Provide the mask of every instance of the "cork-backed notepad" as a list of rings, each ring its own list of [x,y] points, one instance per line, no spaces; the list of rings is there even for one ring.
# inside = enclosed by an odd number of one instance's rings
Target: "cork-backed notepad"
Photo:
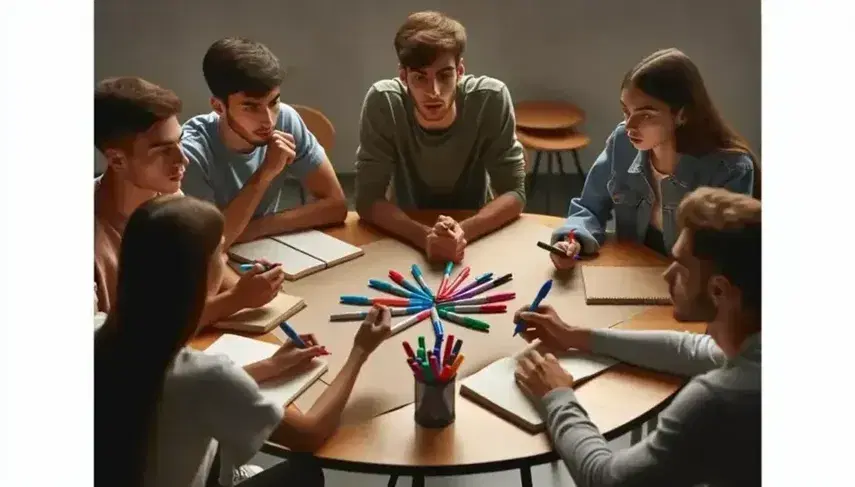
[[[514,375],[519,357],[539,345],[538,340],[513,356],[502,358],[463,380],[461,384],[460,394],[509,422],[530,433],[535,434],[544,430],[544,421],[531,400],[518,386]],[[576,384],[596,376],[616,364],[616,360],[606,357],[594,355],[574,350],[555,355],[563,369],[572,375]]]
[[[621,267],[599,266],[583,266],[581,270],[585,294],[586,304],[659,305],[667,305],[671,303],[668,285],[662,276],[665,267]]]
[[[302,298],[279,292],[273,300],[263,307],[252,309],[244,309],[215,324],[214,327],[219,329],[262,334],[268,332],[304,308],[306,304]]]

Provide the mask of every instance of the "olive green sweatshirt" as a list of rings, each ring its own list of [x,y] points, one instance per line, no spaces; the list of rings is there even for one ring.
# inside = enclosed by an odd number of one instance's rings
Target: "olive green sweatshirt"
[[[370,209],[374,202],[385,199],[391,182],[391,200],[403,209],[479,210],[495,196],[512,192],[525,204],[525,171],[522,147],[516,137],[513,105],[509,91],[502,81],[487,77],[466,75],[458,83],[456,99],[457,117],[450,127],[441,131],[429,131],[420,127],[415,118],[413,102],[404,84],[398,79],[382,80],[375,83],[366,94],[361,114],[360,139],[356,164],[356,209],[362,213]]]

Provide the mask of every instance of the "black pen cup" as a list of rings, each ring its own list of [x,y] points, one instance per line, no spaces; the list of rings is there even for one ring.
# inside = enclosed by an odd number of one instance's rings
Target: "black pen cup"
[[[456,379],[456,375],[446,382],[430,381],[426,382],[416,377],[414,389],[415,397],[414,419],[416,423],[425,428],[444,428],[455,421]]]

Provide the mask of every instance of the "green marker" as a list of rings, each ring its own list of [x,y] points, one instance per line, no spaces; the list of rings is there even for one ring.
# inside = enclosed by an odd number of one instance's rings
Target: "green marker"
[[[439,308],[438,313],[441,318],[451,321],[465,327],[479,331],[489,332],[490,327],[489,323],[479,320],[447,311]]]
[[[425,382],[429,382],[433,381],[433,373],[429,364],[427,360],[420,361],[420,366],[422,367],[422,371],[424,376]]]

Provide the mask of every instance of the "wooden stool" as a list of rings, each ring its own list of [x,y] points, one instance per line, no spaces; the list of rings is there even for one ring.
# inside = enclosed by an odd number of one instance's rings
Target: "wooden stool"
[[[314,135],[318,142],[327,154],[328,157],[334,146],[336,133],[335,129],[331,121],[320,111],[311,107],[293,104],[290,106],[295,109],[300,116],[309,131]],[[305,189],[300,181],[299,184],[300,196],[302,204],[306,203]]]
[[[573,130],[531,130],[517,129],[517,138],[525,148],[535,151],[535,159],[531,174],[531,180],[527,193],[534,194],[536,182],[539,177],[539,169],[542,155],[546,153],[547,174],[566,175],[560,152],[569,151],[573,154],[575,167],[584,184],[585,174],[581,166],[577,150],[590,144],[590,139],[587,135],[579,133]],[[551,192],[547,186],[546,201],[546,210],[548,214],[551,206]]]
[[[556,174],[553,169],[557,169],[557,175],[565,175],[561,152],[568,151],[572,153],[576,169],[584,184],[585,175],[577,151],[590,143],[590,138],[576,129],[585,119],[585,112],[571,103],[560,101],[523,101],[514,106],[517,126],[517,137],[524,148],[536,152],[528,193],[533,194],[536,187],[542,153],[546,153],[548,174]],[[547,187],[547,214],[551,205],[551,193]]]

